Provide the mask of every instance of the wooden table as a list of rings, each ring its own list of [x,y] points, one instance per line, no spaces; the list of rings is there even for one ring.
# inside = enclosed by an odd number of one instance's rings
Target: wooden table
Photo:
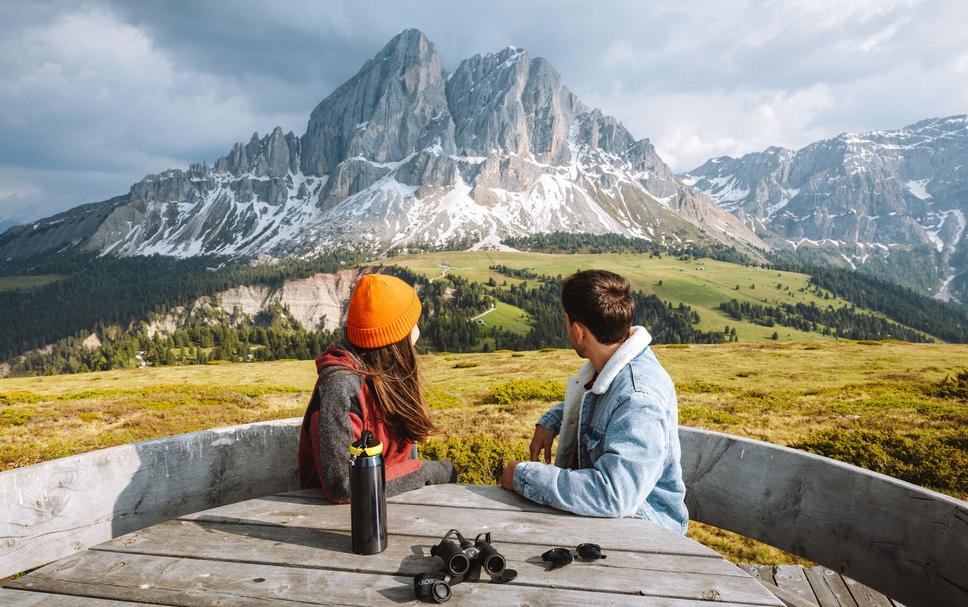
[[[388,507],[390,538],[388,549],[379,555],[361,556],[351,553],[349,505],[327,505],[316,492],[292,492],[245,501],[192,514],[125,535],[33,571],[0,589],[0,605],[79,606],[112,606],[135,600],[142,604],[194,606],[213,605],[379,605],[414,604],[412,575],[440,569],[441,561],[428,553],[448,529],[455,528],[472,537],[483,531],[492,531],[494,543],[520,575],[510,584],[489,583],[486,574],[480,582],[455,585],[449,604],[491,606],[516,605],[635,605],[642,606],[783,605],[752,577],[707,547],[641,519],[602,519],[577,517],[538,505],[497,487],[472,485],[430,486],[391,498]],[[551,571],[539,556],[551,546],[571,548],[582,542],[599,543],[609,558],[595,562],[579,562]]]

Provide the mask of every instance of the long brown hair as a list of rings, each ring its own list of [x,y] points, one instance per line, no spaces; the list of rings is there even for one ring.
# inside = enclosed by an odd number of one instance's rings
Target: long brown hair
[[[399,341],[379,348],[367,349],[352,347],[354,353],[362,364],[361,374],[370,382],[375,399],[382,418],[397,437],[409,441],[423,441],[437,431],[430,418],[429,410],[424,398],[415,349],[409,335]]]

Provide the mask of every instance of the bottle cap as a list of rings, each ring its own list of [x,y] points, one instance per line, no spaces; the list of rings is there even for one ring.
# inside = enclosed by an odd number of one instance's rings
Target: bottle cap
[[[381,441],[371,445],[371,442],[374,437],[369,430],[364,430],[360,438],[356,441],[350,444],[349,449],[350,455],[357,456],[363,455],[370,456],[380,455],[383,451],[383,446]]]

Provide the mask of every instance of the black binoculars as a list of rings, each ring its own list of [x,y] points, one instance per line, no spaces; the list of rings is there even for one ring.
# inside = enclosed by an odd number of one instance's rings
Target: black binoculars
[[[553,569],[567,565],[573,562],[573,555],[568,549],[560,547],[556,547],[547,551],[541,555],[543,561],[551,563]],[[585,561],[593,561],[607,558],[607,555],[603,554],[601,548],[598,544],[590,543],[582,543],[577,546],[576,550],[578,558]]]
[[[490,533],[481,533],[472,541],[468,540],[456,529],[450,529],[439,543],[431,548],[431,555],[442,559],[445,566],[444,571],[420,574],[414,577],[414,590],[418,599],[442,604],[451,597],[451,586],[464,581],[479,581],[482,570],[490,576],[492,581],[501,583],[513,580],[518,573],[511,569],[506,569],[506,560],[492,544]]]

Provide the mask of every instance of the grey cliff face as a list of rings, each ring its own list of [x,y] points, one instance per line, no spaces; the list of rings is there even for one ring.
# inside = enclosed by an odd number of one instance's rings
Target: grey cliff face
[[[456,127],[455,140],[461,154],[467,156],[486,156],[497,151],[532,158],[542,163],[562,164],[570,159],[567,141],[570,127],[577,115],[587,110],[579,100],[561,84],[559,74],[542,58],[532,59],[526,51],[509,47],[497,53],[475,56],[462,62],[447,83],[447,98]]]
[[[738,158],[715,158],[684,176],[686,182],[705,192],[775,246],[787,247],[812,257],[824,257],[893,278],[946,299],[968,295],[966,225],[968,213],[968,115],[922,121],[897,130],[844,135],[817,142],[795,151],[776,148]],[[910,275],[904,276],[902,264],[912,264]]]
[[[636,140],[617,120],[583,104],[565,85],[550,63],[513,47],[463,60],[453,74],[444,73],[434,47],[420,31],[406,29],[314,109],[302,137],[276,129],[266,136],[255,134],[215,162],[145,177],[125,196],[84,213],[69,213],[55,225],[52,218],[0,237],[0,258],[57,250],[83,250],[115,255],[157,254],[183,256],[204,254],[251,255],[306,253],[347,245],[377,252],[414,245],[440,245],[457,240],[495,247],[503,237],[553,231],[624,234],[666,243],[717,241],[764,250],[768,246],[737,218],[717,207],[713,200],[680,182],[646,139]]]
[[[333,174],[340,163],[352,157],[361,156],[378,163],[400,162],[417,149],[418,143],[427,139],[432,127],[441,128],[439,118],[447,113],[444,79],[437,54],[430,42],[418,30],[406,30],[392,40],[352,78],[319,104],[312,113],[303,141],[304,153],[301,166],[304,174],[321,176]]]

